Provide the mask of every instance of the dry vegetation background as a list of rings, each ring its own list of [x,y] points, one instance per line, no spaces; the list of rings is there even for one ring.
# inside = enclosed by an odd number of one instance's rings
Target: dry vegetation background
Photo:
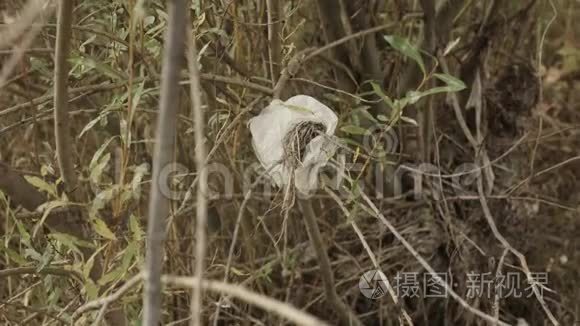
[[[173,90],[177,119],[166,126],[176,132],[174,150],[165,160],[174,160],[188,170],[172,179],[172,189],[189,193],[170,202],[163,262],[162,320],[165,325],[181,325],[200,318],[203,325],[281,325],[309,323],[292,312],[286,317],[275,302],[286,303],[331,325],[347,324],[348,310],[354,313],[353,325],[485,325],[489,324],[532,325],[572,325],[580,320],[580,190],[579,186],[580,56],[580,2],[571,0],[487,1],[458,0],[422,1],[386,0],[174,0],[189,7],[188,29],[176,33],[196,42],[197,54],[188,51],[187,58],[198,58],[199,75],[187,67],[185,52],[173,56],[167,65],[178,69],[180,84],[162,83],[162,65],[168,22],[180,14],[179,9],[170,14],[165,1],[116,0],[60,1],[73,11],[59,10],[55,0],[3,0],[0,4],[0,254],[0,323],[4,325],[142,324],[143,288],[140,271],[144,270],[154,147],[161,92]],[[247,170],[257,167],[246,122],[277,96],[285,99],[296,94],[314,95],[339,115],[338,137],[348,150],[347,163],[363,163],[341,190],[319,191],[306,207],[285,208],[283,190],[266,197],[259,188],[248,196]],[[395,304],[390,294],[374,301],[363,296],[358,286],[360,275],[378,267],[392,280],[399,272],[417,272],[420,280],[432,270],[452,275],[456,298],[400,297]],[[205,141],[209,163],[218,163],[232,171],[230,181],[210,172],[207,185],[214,193],[208,204],[204,278],[215,282],[205,282],[200,314],[191,319],[193,274],[205,228],[196,230],[197,198],[196,131]],[[530,272],[549,274],[541,297],[467,297],[468,273],[518,273],[525,285]],[[395,197],[393,179],[398,166],[430,162],[439,170],[423,178],[423,192]],[[393,141],[363,146],[364,133],[369,129],[395,131],[398,146],[381,155],[370,155]],[[200,77],[204,120],[197,124],[190,83]],[[323,241],[312,246],[304,224],[304,215],[314,213]],[[445,178],[464,163],[479,164],[480,179],[467,172],[454,179]],[[399,104],[435,86],[444,88],[402,108]],[[239,289],[219,282],[240,285],[266,301],[259,304],[249,294],[231,295]],[[320,257],[321,251],[330,258],[331,280]],[[413,190],[412,172],[403,180],[404,190]],[[234,184],[234,197],[223,196],[226,183]],[[384,174],[384,182],[375,183],[375,172]],[[257,168],[252,181],[264,171]]]

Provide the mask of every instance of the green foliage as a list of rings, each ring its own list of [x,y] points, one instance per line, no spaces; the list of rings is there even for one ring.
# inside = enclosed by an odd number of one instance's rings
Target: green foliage
[[[407,39],[393,35],[388,36],[384,36],[384,38],[394,49],[398,51],[402,54],[416,62],[419,67],[424,75],[426,75],[425,65],[421,55],[418,49],[410,43]]]

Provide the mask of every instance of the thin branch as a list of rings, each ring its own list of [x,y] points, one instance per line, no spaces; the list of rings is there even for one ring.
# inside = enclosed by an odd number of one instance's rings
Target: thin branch
[[[300,51],[291,59],[286,67],[282,70],[281,75],[273,91],[273,97],[279,100],[282,96],[282,92],[285,88],[288,81],[297,74],[302,64],[331,49],[342,44],[363,36],[381,31],[382,30],[395,26],[394,23],[387,24],[378,26],[346,36],[317,49],[313,48],[307,48]]]
[[[247,205],[256,186],[262,181],[275,166],[273,164],[268,170],[263,173],[255,180],[247,191],[240,206],[238,210],[238,214],[235,225],[231,243],[228,252],[223,281],[225,283],[227,283],[229,279],[229,274],[234,254],[235,247],[237,240],[244,213]],[[223,298],[224,297],[220,297],[216,310],[213,324],[214,326],[218,324]]]
[[[280,99],[282,95],[283,90],[285,89],[286,85],[290,78],[297,74],[299,70],[301,65],[305,60],[307,53],[313,50],[313,48],[307,48],[299,52],[291,59],[286,67],[282,71],[280,77],[277,82],[273,90],[273,99]]]
[[[420,161],[429,162],[431,158],[431,143],[433,139],[434,129],[431,125],[435,122],[433,110],[434,98],[435,97],[431,96],[424,102],[423,108],[418,108],[418,116],[420,151],[419,155]],[[435,3],[430,0],[420,0],[421,6],[424,13],[423,38],[426,50],[430,55],[434,55],[438,41],[436,31],[436,16]],[[426,70],[431,71],[434,65],[432,60],[428,60]],[[435,82],[432,78],[428,83],[430,88],[435,87]]]
[[[235,297],[241,300],[259,307],[267,311],[275,313],[299,325],[311,326],[324,326],[328,324],[319,319],[304,312],[290,305],[248,290],[241,286],[223,282],[203,280],[201,282],[193,277],[184,277],[164,275],[161,279],[161,283],[184,287],[194,288],[200,285],[207,290]],[[82,306],[75,311],[71,318],[72,324],[83,314],[89,311],[99,309],[105,305],[109,305],[123,297],[126,293],[138,284],[141,280],[146,278],[142,272],[133,277],[114,293],[108,296],[90,302]]]
[[[287,303],[281,302],[269,297],[248,290],[241,286],[222,282],[203,280],[200,285],[209,291],[216,292],[235,297],[241,300],[259,307],[267,311],[281,316],[289,320],[298,325],[311,326],[324,326],[328,324],[321,320],[298,309]],[[199,282],[197,279],[191,277],[169,276],[164,276],[162,279],[163,283],[192,288],[198,286]]]
[[[67,193],[73,201],[81,201],[80,193],[77,188],[77,178],[74,165],[72,149],[73,142],[71,138],[70,131],[68,111],[68,74],[69,68],[68,61],[68,57],[70,49],[73,5],[73,1],[69,0],[61,0],[59,3],[57,23],[57,33],[55,55],[54,94],[54,123],[56,143],[56,149],[59,167],[66,189]]]
[[[107,306],[123,297],[126,293],[138,284],[143,278],[143,274],[139,273],[130,279],[122,286],[112,294],[108,296],[91,301],[82,306],[75,310],[71,317],[71,325],[74,325],[75,321],[83,314],[89,311],[101,308],[103,306]]]
[[[304,58],[303,63],[335,47],[350,41],[357,38],[363,37],[370,34],[376,33],[380,31],[394,27],[398,24],[396,23],[388,23],[364,30],[341,38],[326,45],[322,47],[317,49]]]
[[[157,124],[156,139],[153,161],[152,186],[149,204],[149,211],[147,237],[148,241],[146,256],[146,265],[147,277],[144,290],[143,325],[148,326],[156,326],[160,323],[162,294],[161,291],[161,274],[164,257],[165,222],[169,212],[169,200],[162,194],[160,175],[162,169],[172,162],[174,155],[174,148],[177,114],[179,106],[179,75],[184,53],[184,43],[187,8],[185,0],[176,0],[168,2],[168,27],[163,59],[159,115]]]
[[[498,289],[498,281],[499,281],[502,274],[502,269],[504,262],[505,258],[509,252],[510,251],[506,248],[505,248],[499,261],[497,266],[495,275],[496,281],[494,300],[493,304],[492,305],[492,310],[494,317],[496,321],[493,326],[497,325],[497,321],[499,321],[500,311],[500,292]]]
[[[479,176],[477,185],[479,198],[485,218],[495,238],[507,249],[515,255],[518,259],[526,276],[526,278],[532,288],[536,298],[551,322],[555,326],[559,326],[560,324],[556,319],[553,314],[547,306],[538,287],[538,283],[534,280],[524,255],[514,248],[500,232],[497,227],[488,204],[484,190],[483,181]]]
[[[266,95],[272,95],[273,91],[271,88],[250,82],[234,78],[206,73],[202,73],[200,76],[201,80],[235,85],[257,91]],[[73,94],[86,93],[82,95],[85,96],[98,92],[112,90],[125,86],[127,82],[123,81],[123,82],[112,83],[108,82],[94,85],[84,86],[70,89],[69,94]],[[18,104],[0,111],[0,118],[25,109],[41,105],[52,100],[54,97],[53,93],[33,99],[28,102]],[[188,80],[180,81],[180,85],[186,85],[191,82]],[[134,83],[142,82],[144,80],[140,78],[134,79]],[[75,100],[70,98],[69,103]]]
[[[20,276],[24,274],[42,274],[62,276],[71,276],[78,282],[82,285],[85,284],[83,275],[76,271],[60,267],[45,267],[39,270],[38,271],[38,267],[19,267],[2,270],[0,270],[0,279],[11,276]]]
[[[272,85],[275,85],[279,77],[282,63],[281,56],[282,58],[282,46],[280,20],[283,16],[282,7],[283,0],[266,0],[267,8],[268,32],[268,41],[269,63]]]
[[[437,273],[417,251],[413,247],[396,229],[384,216],[377,208],[367,195],[361,192],[360,194],[364,201],[367,203],[368,207],[363,205],[362,208],[370,214],[378,218],[403,245],[433,278],[439,284],[444,287],[445,291],[463,307],[475,315],[491,323],[497,323],[497,325],[506,326],[510,325],[502,321],[498,321],[493,317],[471,306],[453,290],[451,286],[438,275]]]
[[[412,326],[413,324],[412,320],[410,316],[404,308],[400,302],[395,291],[387,278],[382,271],[377,260],[375,255],[372,251],[362,232],[356,223],[355,219],[345,206],[343,201],[329,188],[325,187],[324,189],[339,206],[343,212],[345,216],[360,240],[375,269],[382,272],[379,275],[387,287],[388,292],[396,306],[401,307],[401,314],[407,324]],[[402,321],[399,316],[399,321],[401,325],[404,325]]]
[[[478,144],[467,124],[463,116],[461,107],[457,95],[454,93],[450,93],[451,103],[457,120],[465,136],[474,150],[477,152]],[[439,56],[439,62],[444,73],[450,75],[450,72],[445,58]]]
[[[195,158],[196,168],[198,172],[198,180],[197,201],[196,248],[195,267],[194,274],[197,279],[197,285],[193,288],[191,308],[192,315],[191,326],[198,326],[202,324],[201,319],[201,310],[203,294],[202,291],[202,283],[207,242],[206,227],[207,229],[207,210],[208,202],[207,198],[208,188],[208,173],[206,166],[207,153],[205,143],[205,134],[204,130],[205,120],[204,113],[202,107],[199,72],[199,68],[197,62],[197,51],[195,42],[193,41],[194,37],[187,37],[188,52],[187,57],[188,68],[190,76],[190,95],[192,103],[193,118],[195,134]],[[186,34],[190,36],[191,32]]]
[[[315,250],[320,268],[321,276],[324,286],[324,290],[327,300],[341,320],[342,324],[359,326],[363,325],[350,307],[346,305],[338,295],[335,289],[335,285],[333,273],[330,261],[325,248],[320,231],[318,227],[315,214],[310,199],[299,199],[299,205],[302,212],[306,229],[314,250]]]
[[[55,94],[48,94],[33,99],[27,102],[18,104],[0,111],[0,118],[10,114],[15,113],[21,110],[27,109],[33,107],[39,106],[53,100]],[[82,93],[86,93],[83,95],[85,96],[101,91],[111,90],[122,87],[127,83],[123,82],[114,83],[106,82],[101,84],[84,86],[70,89],[69,92],[70,95]],[[69,103],[75,100],[70,98]]]
[[[200,78],[203,80],[223,83],[237,85],[243,87],[263,93],[270,96],[273,92],[271,88],[250,82],[234,78],[206,73],[200,74]]]

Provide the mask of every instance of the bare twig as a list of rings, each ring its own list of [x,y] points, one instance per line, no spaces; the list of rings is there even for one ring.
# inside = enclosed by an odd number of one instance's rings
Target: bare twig
[[[266,0],[267,8],[268,36],[268,41],[269,63],[272,85],[275,85],[280,74],[282,59],[281,61],[282,53],[282,41],[280,24],[280,20],[283,16],[282,10],[284,1],[280,0]]]
[[[321,276],[324,286],[324,290],[327,300],[339,317],[343,325],[363,325],[350,307],[346,305],[336,292],[334,278],[329,258],[326,251],[326,247],[323,242],[321,234],[316,221],[316,217],[310,199],[299,199],[299,205],[302,212],[306,229],[314,250],[315,250],[320,268]]]
[[[18,104],[0,111],[0,118],[10,114],[18,112],[20,110],[42,105],[50,101],[54,98],[54,94],[49,94],[32,99],[27,102]],[[70,89],[69,92],[70,95],[74,94],[85,93],[85,96],[95,92],[111,90],[125,86],[125,82],[114,83],[106,82],[99,84],[79,87]],[[73,101],[75,99],[70,99],[69,103]]]
[[[494,301],[492,305],[492,309],[493,315],[496,321],[494,324],[495,326],[499,320],[500,304],[500,291],[499,293],[497,284],[501,278],[502,273],[502,269],[504,262],[505,258],[509,252],[508,248],[504,249],[504,250],[500,259],[497,266],[495,275],[496,281]]]
[[[376,33],[380,31],[394,27],[397,23],[388,23],[357,32],[347,36],[343,37],[313,51],[305,57],[303,61],[305,62],[335,47],[350,41],[357,38],[363,37],[367,35]]]
[[[273,91],[273,98],[281,98],[281,94],[289,79],[297,74],[302,64],[331,49],[340,45],[358,38],[384,30],[395,26],[395,23],[391,23],[367,29],[341,38],[317,49],[311,48],[304,49],[297,53],[289,62],[285,69],[282,70],[281,75]]]
[[[289,62],[287,66],[282,70],[280,77],[277,82],[273,90],[273,99],[280,99],[282,95],[282,91],[284,90],[289,79],[298,73],[301,65],[304,61],[307,53],[313,50],[311,47],[306,49],[302,50],[295,55]]]
[[[542,76],[539,72],[542,70],[543,60],[543,49],[546,37],[547,34],[551,26],[556,19],[558,15],[558,11],[553,1],[550,0],[549,2],[553,13],[544,30],[538,44],[538,55],[537,53],[538,59],[537,65],[538,77],[537,75],[539,88],[538,104],[543,102],[543,81]]]
[[[238,298],[238,299],[257,306],[267,311],[275,313],[299,325],[323,326],[328,324],[323,321],[300,310],[290,305],[248,290],[241,286],[222,282],[203,280],[201,286],[210,291],[217,292]],[[174,276],[164,276],[162,279],[163,283],[187,287],[196,287],[200,283],[195,278]]]
[[[431,125],[436,122],[433,115],[433,105],[434,97],[430,96],[426,101],[423,108],[419,108],[418,115],[419,133],[420,149],[421,149],[419,157],[421,161],[426,162],[430,161],[431,157],[431,146],[434,130]],[[425,49],[430,55],[434,55],[437,43],[436,24],[436,16],[435,3],[430,0],[422,0],[420,1],[424,14],[424,24],[423,33]],[[426,69],[430,71],[434,68],[433,60],[428,60]],[[430,88],[435,87],[435,81],[432,79],[428,81]]]
[[[159,114],[153,162],[152,186],[149,204],[148,231],[148,241],[146,257],[146,266],[147,276],[144,292],[143,322],[144,326],[157,326],[160,320],[160,313],[162,296],[161,291],[161,274],[164,257],[163,247],[165,236],[165,221],[169,213],[169,200],[162,194],[160,175],[162,169],[172,162],[174,155],[174,144],[178,106],[179,92],[179,74],[185,46],[184,42],[187,8],[185,0],[176,0],[168,2],[168,26],[163,61]]]
[[[298,325],[311,325],[315,326],[328,324],[315,317],[305,313],[292,306],[250,291],[241,286],[222,282],[203,280],[200,283],[195,277],[184,277],[164,275],[161,279],[161,283],[190,288],[194,288],[200,285],[205,289],[235,297],[239,299],[284,317]],[[108,305],[118,300],[142,280],[147,278],[142,272],[133,277],[114,293],[108,296],[90,302],[77,309],[73,314],[71,318],[72,324],[76,320],[83,314],[89,311],[102,308],[103,305]]]
[[[383,272],[382,271],[376,258],[364,236],[351,214],[345,206],[341,199],[331,190],[325,186],[325,190],[333,199],[338,204],[360,240],[376,270]],[[402,306],[396,293],[389,281],[384,274],[385,273],[380,273],[382,281],[386,284],[388,292],[396,306],[401,306],[401,314],[407,324],[412,326],[413,324],[412,320],[410,316],[407,312]],[[399,316],[400,325],[404,325],[402,321]]]
[[[121,287],[109,296],[103,297],[89,302],[75,310],[71,317],[71,325],[74,325],[75,321],[83,314],[89,311],[101,308],[103,306],[107,306],[123,297],[123,296],[140,282],[143,278],[143,274],[139,273],[130,279]]]
[[[71,32],[73,5],[73,1],[67,0],[61,0],[59,3],[57,23],[57,34],[55,54],[54,97],[54,119],[57,156],[61,175],[64,181],[67,193],[75,201],[81,201],[80,193],[77,188],[77,178],[74,166],[72,151],[72,146],[73,142],[70,134],[68,110],[68,58],[71,40]]]
[[[556,326],[560,325],[546,304],[538,287],[537,281],[533,279],[533,277],[527,263],[525,256],[513,247],[502,234],[501,234],[496,225],[487,202],[486,195],[484,191],[483,181],[482,178],[478,178],[478,182],[477,184],[480,202],[487,222],[491,229],[494,236],[501,244],[518,258],[528,281],[536,297],[552,324]]]
[[[231,243],[228,252],[224,275],[224,283],[228,283],[229,277],[230,269],[238,236],[240,227],[246,207],[256,186],[263,180],[274,167],[272,164],[272,167],[260,175],[254,182],[250,187],[244,196],[243,200],[238,211],[238,214],[235,225]],[[213,325],[217,325],[218,324],[223,298],[224,297],[220,297],[216,310]]]
[[[63,276],[71,276],[82,285],[84,285],[84,277],[79,272],[61,267],[53,267],[49,266],[38,270],[38,267],[20,267],[0,270],[0,279],[5,277],[12,276],[19,276],[25,274],[43,274]]]
[[[438,275],[437,273],[427,262],[381,213],[367,195],[361,192],[361,196],[368,206],[362,206],[362,208],[370,214],[376,216],[403,245],[421,265],[437,282],[439,284],[444,287],[445,291],[463,307],[475,315],[491,323],[497,323],[497,325],[510,326],[506,322],[498,321],[493,317],[471,306],[453,290],[451,286]]]
[[[272,95],[273,91],[271,88],[250,82],[228,77],[211,74],[203,73],[199,75],[202,80],[218,82],[229,84],[237,85],[243,87],[260,92],[267,95]]]
[[[201,309],[203,293],[201,283],[203,278],[204,264],[206,249],[207,206],[208,176],[206,165],[207,156],[206,152],[204,127],[205,123],[204,113],[202,107],[199,72],[199,68],[197,64],[197,51],[195,43],[191,37],[187,37],[188,53],[187,58],[188,68],[190,76],[190,95],[192,103],[192,118],[194,122],[195,138],[195,154],[196,168],[198,172],[198,184],[197,199],[196,248],[195,267],[194,274],[197,279],[198,284],[193,288],[191,308],[192,313],[191,326],[197,326],[201,325]]]
[[[450,93],[451,103],[457,120],[465,136],[474,150],[477,151],[478,147],[478,143],[475,138],[468,126],[463,116],[462,110],[457,96],[455,93]],[[445,74],[450,74],[449,68],[445,59],[440,56],[439,61],[442,69]]]
[[[217,82],[235,85],[257,91],[266,95],[272,95],[273,91],[272,89],[258,84],[233,78],[211,74],[200,74],[200,78],[206,81]],[[123,81],[122,82],[114,83],[107,82],[99,84],[79,87],[70,89],[68,94],[76,94],[85,93],[84,96],[89,95],[93,93],[112,90],[125,86],[127,82]],[[28,102],[18,104],[0,111],[0,118],[28,108],[41,105],[53,99],[55,95],[49,94],[33,99]],[[188,80],[180,81],[180,85],[186,85],[191,82]],[[141,82],[144,80],[140,78],[134,79],[134,83]],[[73,101],[74,99],[70,99],[69,103]]]

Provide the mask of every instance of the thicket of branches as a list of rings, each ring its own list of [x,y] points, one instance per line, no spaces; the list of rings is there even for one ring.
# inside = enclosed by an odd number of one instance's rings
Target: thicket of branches
[[[577,1],[361,0],[202,0],[140,1],[7,0],[0,3],[0,225],[0,323],[7,325],[105,324],[114,325],[322,325],[570,325],[580,320],[579,201],[580,149],[578,141],[580,70],[580,5]],[[274,99],[284,100],[298,94],[313,96],[331,108],[340,117],[336,134],[339,152],[321,178],[320,189],[310,198],[289,198],[290,191],[272,186],[255,154],[247,122]],[[362,274],[379,269],[387,279],[381,298],[367,298],[358,287]],[[505,274],[517,277],[526,295],[500,294]],[[487,276],[489,287],[472,296],[474,274]],[[436,298],[424,292],[429,278],[448,295]],[[413,276],[406,284],[413,293],[403,292],[401,275]],[[343,171],[340,184],[332,183],[335,170]]]

